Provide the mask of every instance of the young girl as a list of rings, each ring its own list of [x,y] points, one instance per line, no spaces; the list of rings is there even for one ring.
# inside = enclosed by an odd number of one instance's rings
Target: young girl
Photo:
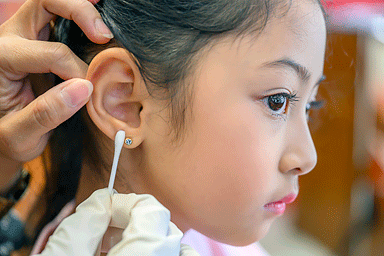
[[[273,221],[284,213],[286,204],[293,202],[298,194],[298,177],[312,170],[316,163],[316,153],[307,124],[308,112],[315,103],[317,88],[322,79],[322,75],[326,36],[325,23],[321,6],[317,0],[290,1],[286,0],[254,0],[164,1],[128,0],[103,0],[98,6],[103,19],[114,35],[114,39],[102,46],[91,43],[73,22],[58,19],[55,26],[57,39],[66,44],[81,58],[89,64],[87,79],[93,83],[94,90],[86,108],[55,130],[50,142],[49,162],[51,169],[48,173],[47,191],[49,195],[46,219],[51,220],[74,195],[78,204],[94,191],[107,186],[113,156],[114,138],[117,131],[123,130],[133,143],[124,146],[120,159],[115,186],[119,193],[152,194],[170,211],[172,220],[186,235],[185,240],[196,246],[203,243],[201,234],[219,243],[211,244],[211,253],[201,248],[200,255],[220,255],[212,249],[218,247],[236,250],[230,255],[244,255],[244,248],[225,247],[222,243],[234,246],[247,246],[259,240],[265,235]]]

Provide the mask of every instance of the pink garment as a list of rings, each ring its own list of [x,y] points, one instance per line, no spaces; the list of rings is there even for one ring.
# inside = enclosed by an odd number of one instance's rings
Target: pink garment
[[[269,254],[257,243],[248,246],[242,247],[236,247],[227,245],[220,243],[208,238],[194,230],[188,230],[183,237],[181,242],[189,245],[193,248],[202,256],[268,256]],[[54,220],[44,227],[37,240],[31,252],[31,256],[42,252],[49,238],[63,219],[71,214],[75,208],[75,204],[73,200],[65,206]]]
[[[268,256],[269,254],[257,243],[252,244],[248,246],[242,247],[237,247],[219,243],[201,234],[194,230],[188,230],[185,234],[181,242],[189,245],[193,248],[202,256]]]

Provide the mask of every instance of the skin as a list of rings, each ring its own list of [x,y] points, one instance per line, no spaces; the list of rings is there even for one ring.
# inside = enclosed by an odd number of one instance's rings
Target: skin
[[[0,181],[0,191],[6,190],[8,183],[19,169],[23,162],[27,162],[41,155],[48,142],[52,130],[75,114],[88,100],[93,87],[84,79],[87,73],[88,65],[77,57],[68,47],[61,43],[41,41],[43,34],[47,35],[47,24],[58,15],[68,19],[74,20],[90,39],[95,43],[104,44],[108,42],[112,36],[106,25],[100,25],[101,16],[91,2],[84,0],[69,1],[57,0],[27,0],[10,19],[0,26],[0,163],[2,167]],[[35,84],[33,90],[41,94],[38,98],[33,92],[29,74],[36,73],[49,73],[53,73],[64,79],[68,80],[47,91],[53,85],[48,82],[42,83],[42,78]],[[68,105],[60,92],[66,88],[67,98],[72,104]],[[44,175],[40,173],[31,174],[38,177]],[[78,88],[69,88],[76,83]]]
[[[326,35],[324,19],[320,7],[309,1],[294,1],[286,15],[277,19],[273,18],[259,37],[247,36],[240,39],[227,38],[210,48],[198,61],[198,67],[191,81],[193,85],[194,101],[184,142],[175,148],[170,142],[169,111],[165,108],[166,102],[157,100],[149,95],[139,71],[128,53],[120,48],[105,49],[95,57],[90,65],[87,77],[94,85],[94,91],[87,105],[88,114],[100,131],[98,134],[105,159],[110,163],[113,156],[114,136],[118,130],[124,130],[133,140],[132,146],[124,146],[120,160],[115,188],[121,193],[150,193],[171,211],[172,221],[184,232],[192,228],[218,241],[233,245],[244,246],[261,239],[267,232],[271,224],[279,215],[266,210],[264,206],[268,203],[277,201],[291,193],[298,194],[298,177],[309,172],[316,166],[317,156],[307,123],[306,105],[315,99],[318,83],[323,71]],[[105,180],[98,183],[93,171],[86,164],[82,174],[77,201],[82,201],[98,188],[105,187],[109,176],[109,169],[105,174]],[[296,94],[298,102],[288,102],[279,115],[268,106],[268,96],[280,94]],[[310,76],[305,79],[290,64],[282,64],[281,59],[288,59],[305,67]]]
[[[27,0],[12,17],[0,26],[0,164],[1,168],[0,183],[0,192],[7,191],[12,184],[23,163],[38,157],[46,147],[52,130],[77,112],[88,100],[93,87],[85,78],[89,66],[77,57],[69,48],[62,44],[53,42],[42,41],[48,34],[47,24],[58,15],[75,21],[91,41],[101,44],[109,42],[112,35],[106,25],[100,25],[101,16],[93,5],[98,1],[90,2],[86,0]],[[37,226],[41,220],[45,208],[42,200],[46,177],[40,163],[34,161],[29,164],[31,178],[29,188],[24,195],[13,207],[19,218],[26,223],[25,230],[27,236],[34,238]],[[50,72],[68,80],[47,91],[53,85],[51,80],[42,81],[47,77],[41,77],[34,83],[31,78],[33,73],[48,73]],[[62,97],[64,90],[66,94],[66,100]],[[33,94],[32,86],[37,95]]]

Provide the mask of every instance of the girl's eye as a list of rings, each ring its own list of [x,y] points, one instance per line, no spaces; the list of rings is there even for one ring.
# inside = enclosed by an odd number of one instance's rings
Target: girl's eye
[[[284,114],[286,111],[288,99],[288,95],[282,94],[277,94],[269,96],[265,99],[267,99],[267,104],[270,109],[278,114]]]
[[[279,117],[284,117],[287,115],[288,109],[292,102],[297,101],[298,101],[298,97],[294,94],[283,93],[279,93],[273,95],[267,96],[262,99],[264,103],[268,108],[271,111],[272,115]]]

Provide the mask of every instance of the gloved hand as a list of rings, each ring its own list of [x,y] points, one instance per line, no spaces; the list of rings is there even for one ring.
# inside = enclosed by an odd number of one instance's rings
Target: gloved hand
[[[94,192],[90,197],[77,207],[76,213],[70,216],[63,221],[49,239],[47,246],[40,256],[52,256],[71,255],[91,256],[100,254],[101,242],[104,235],[109,225],[116,228],[124,229],[122,240],[118,243],[108,252],[107,256],[128,255],[153,256],[200,256],[190,246],[180,244],[183,234],[170,220],[170,212],[163,206],[152,195],[120,194],[115,194],[111,197],[107,189],[102,189]]]

